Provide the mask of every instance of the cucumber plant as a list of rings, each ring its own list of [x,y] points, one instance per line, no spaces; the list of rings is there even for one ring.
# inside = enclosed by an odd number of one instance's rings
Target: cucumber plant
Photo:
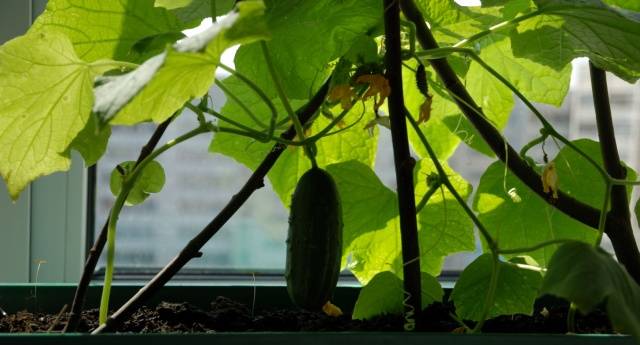
[[[464,7],[451,0],[264,0],[184,0],[52,0],[27,33],[0,46],[0,172],[14,201],[29,183],[41,176],[69,169],[71,150],[79,151],[88,166],[96,163],[103,154],[113,126],[131,126],[150,121],[160,124],[136,160],[114,166],[111,185],[116,201],[90,255],[74,299],[68,329],[73,329],[81,310],[86,288],[100,252],[107,246],[107,262],[98,333],[112,329],[185,266],[268,177],[285,207],[291,207],[290,244],[287,265],[289,288],[295,303],[313,309],[330,299],[340,266],[349,270],[364,285],[353,314],[358,319],[391,312],[404,312],[407,331],[422,326],[421,309],[445,296],[437,279],[445,257],[453,253],[475,250],[475,228],[479,232],[484,253],[464,269],[451,295],[461,327],[469,332],[480,332],[486,319],[504,314],[532,313],[535,298],[547,292],[567,299],[579,310],[587,312],[603,301],[614,327],[640,339],[640,256],[632,230],[629,198],[637,173],[619,160],[605,76],[605,70],[633,84],[640,76],[640,7],[632,0],[482,0],[482,6]],[[231,157],[254,172],[225,208],[141,290],[113,314],[108,315],[118,218],[123,207],[138,204],[162,188],[165,175],[155,157],[202,133],[215,133],[208,150]],[[599,141],[566,139],[536,106],[537,102],[560,106],[569,90],[572,59],[588,57]],[[466,145],[497,160],[486,169],[471,201],[472,186],[446,164],[459,145]],[[540,134],[517,152],[503,133],[517,96],[539,120]],[[391,131],[397,187],[395,191],[383,185],[373,170],[379,131]],[[193,115],[193,129],[159,147],[159,139],[174,118]],[[215,83],[229,99],[219,112],[208,102],[207,92]],[[212,18],[212,27],[190,38],[181,31],[196,26],[203,18]],[[559,147],[556,157],[530,155],[531,148],[546,144]],[[234,68],[219,63],[222,52],[238,44]],[[611,240],[617,261],[599,247],[605,233]],[[322,185],[322,202],[311,203],[309,193]],[[218,67],[232,75],[220,81],[214,75]],[[303,248],[326,248],[306,258]],[[304,270],[317,266],[317,277]]]

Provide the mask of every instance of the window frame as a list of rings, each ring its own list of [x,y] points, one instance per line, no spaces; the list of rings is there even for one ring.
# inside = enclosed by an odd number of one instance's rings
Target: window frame
[[[78,281],[83,268],[89,231],[92,221],[87,202],[89,197],[87,189],[88,174],[79,155],[73,152],[71,169],[67,172],[54,174],[38,179],[24,190],[17,201],[11,201],[4,183],[0,183],[0,230],[3,236],[0,244],[0,283],[69,283]],[[47,0],[4,0],[1,5],[0,18],[0,44],[26,32],[35,17],[44,10]]]

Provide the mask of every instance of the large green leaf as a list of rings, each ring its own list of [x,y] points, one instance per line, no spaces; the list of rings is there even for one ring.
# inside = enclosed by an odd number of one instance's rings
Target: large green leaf
[[[605,0],[606,3],[633,11],[640,12],[640,3],[636,0]]]
[[[431,28],[438,42],[442,45],[451,45],[462,39],[470,36],[483,30],[487,27],[500,21],[501,19],[501,14],[498,9],[475,8],[460,6],[453,0],[419,0],[415,2],[420,9]]]
[[[515,86],[531,101],[560,105],[568,92],[571,70],[569,65],[559,70],[522,58],[513,57],[509,36],[501,33],[494,33],[473,43],[473,47],[478,51],[481,58]],[[452,45],[499,22],[507,19],[528,8],[529,3],[524,1],[510,2],[510,7],[499,11],[495,8],[469,8],[458,6],[453,0],[439,0],[435,1],[421,2],[422,10],[430,24],[438,42],[443,45]],[[479,64],[472,60],[463,75],[461,67],[456,68],[459,76],[463,78],[469,92],[476,102],[482,109],[488,120],[501,130],[505,127],[514,104],[512,92]],[[491,151],[467,120],[459,112],[446,94],[442,99],[446,105],[447,113],[443,121],[451,132],[455,133],[469,145],[482,153],[493,156]],[[448,114],[449,109],[455,109],[455,114]],[[439,100],[435,92],[434,103]],[[445,114],[436,112],[435,116]],[[456,61],[449,57],[450,62]]]
[[[480,57],[505,78],[511,82],[520,92],[531,101],[550,104],[560,106],[568,92],[571,76],[571,65],[568,64],[558,71],[548,66],[523,58],[514,57],[512,52],[511,41],[507,35],[495,33],[482,40],[485,47],[480,51]],[[504,102],[502,106],[506,107],[503,112],[511,109],[514,105]],[[470,69],[468,79],[473,79],[473,64]]]
[[[267,44],[272,56],[275,68],[284,84],[286,93],[289,97],[297,99],[306,99],[324,80],[330,71],[328,64],[348,51],[354,42],[381,22],[382,4],[377,0],[344,0],[338,1],[272,0],[266,2],[267,8],[266,15],[272,38]],[[235,58],[235,64],[238,71],[249,77],[272,96],[276,95],[261,48],[257,43],[239,48]]]
[[[126,205],[132,206],[142,203],[149,197],[151,193],[157,193],[161,191],[165,182],[165,174],[162,165],[156,161],[151,161],[144,167],[137,177],[135,182],[130,190],[126,200]],[[112,193],[116,196],[121,192],[124,176],[131,173],[134,169],[135,165],[135,161],[127,161],[119,164],[112,172],[110,176],[110,188]]]
[[[596,208],[602,208],[605,191],[605,184],[603,178],[597,170],[575,151],[565,146],[559,153],[554,160],[559,178],[559,186],[563,191],[577,199]],[[580,139],[572,142],[595,161],[599,166],[603,167],[602,156],[599,143],[588,139]],[[636,180],[637,174],[632,168],[627,167],[627,180]],[[628,186],[627,190],[629,197],[631,196],[632,186]],[[584,187],[589,185],[589,189]]]
[[[498,242],[502,249],[529,247],[548,240],[564,238],[569,239],[575,239],[589,242],[595,240],[596,234],[594,230],[567,216],[550,205],[531,190],[512,174],[507,172],[505,180],[505,168],[503,162],[496,162],[491,165],[482,176],[474,202],[474,208],[479,214],[479,219]],[[528,254],[544,267],[548,262],[558,245],[550,245]],[[509,189],[516,192],[519,198],[514,200],[508,194]],[[559,176],[561,187],[567,181],[563,176]]]
[[[54,29],[68,35],[79,57],[85,61],[93,61],[101,59],[127,60],[131,61],[137,58],[136,54],[132,54],[131,48],[141,39],[171,33],[178,33],[182,30],[182,26],[174,16],[162,8],[154,7],[154,0],[50,0],[43,14],[38,17],[29,32],[39,32]]]
[[[403,281],[396,274],[386,271],[377,274],[368,284],[361,289],[353,311],[352,319],[367,319],[376,316],[386,314],[402,314],[404,306],[404,292]],[[435,302],[441,302],[444,292],[437,279],[430,275],[423,272],[421,275],[421,299],[423,308]]]
[[[505,128],[514,105],[514,101],[512,93],[506,86],[499,81],[476,62],[472,62],[470,66],[465,80],[467,88],[470,94],[482,111],[488,121],[495,127],[500,130]],[[473,148],[489,156],[494,156],[493,152],[479,135],[473,137],[466,141]],[[483,57],[484,48],[479,55]],[[492,64],[492,59],[486,62]]]
[[[424,262],[423,269],[433,274],[438,274],[440,271],[428,270],[424,265],[430,262],[435,258],[443,258],[448,255],[458,252],[475,250],[474,224],[454,197],[444,185],[430,197],[428,202],[418,215],[421,258]],[[418,203],[429,188],[427,178],[438,173],[430,159],[424,159],[419,161],[414,171],[415,196]],[[470,197],[473,187],[463,178],[447,166],[443,167],[452,185],[465,201]]]
[[[500,8],[503,19],[507,20],[512,19],[519,14],[531,11],[533,6],[532,0],[482,0],[482,7],[502,6]]]
[[[517,35],[513,35],[513,49],[515,54],[543,63],[558,70],[562,68],[574,58],[583,56],[587,57],[598,66],[613,73],[632,83],[640,77],[640,47],[636,44],[640,39],[640,15],[611,7],[598,0],[573,1],[567,0],[537,0],[541,14],[520,24]]]
[[[219,16],[230,11],[234,4],[234,0],[155,0],[155,5],[166,8],[173,13],[184,23],[194,25],[200,24],[201,20],[208,17],[211,17],[214,11],[215,10],[216,16]],[[211,9],[211,3],[215,4],[215,9]]]
[[[77,135],[85,126],[89,118],[93,97],[91,90],[95,74],[100,72],[78,58],[69,39],[61,33],[40,31],[9,41],[0,48],[0,120],[0,171],[7,184],[11,198],[15,200],[28,183],[41,176],[58,171],[68,170],[70,161],[67,149]]]
[[[640,287],[620,264],[609,254],[603,250],[584,243],[576,242],[571,242],[563,245],[557,250],[550,262],[542,287],[541,292],[561,297],[573,302],[581,311],[587,313],[593,310],[604,302],[608,316],[616,330],[633,335],[636,341],[640,341]]]
[[[161,122],[165,120],[192,98],[201,96],[207,92],[214,79],[214,73],[220,57],[224,50],[233,45],[265,38],[265,29],[262,22],[263,5],[261,1],[243,1],[238,7],[238,12],[231,13],[224,19],[200,34],[179,41],[163,53],[153,57],[133,71],[120,76],[103,78],[100,85],[95,88],[96,101],[93,110],[105,121],[109,121],[113,124],[124,124],[129,125],[150,120]]]
[[[384,271],[392,271],[401,276],[402,269],[401,246],[397,200],[396,194],[384,185],[370,168],[359,162],[351,161],[331,165],[326,168],[336,181],[342,202],[344,227],[343,231],[343,261],[360,281],[364,285],[378,273]],[[421,270],[435,276],[440,273],[444,257],[455,252],[474,249],[473,227],[449,192],[444,192],[444,196],[438,191],[419,214],[419,235],[421,251]],[[416,186],[416,197],[419,201],[426,191],[426,175],[434,171],[433,166],[425,161],[417,167],[416,176],[420,179]],[[451,170],[447,169],[454,184],[464,198],[468,197],[472,187]]]
[[[502,315],[509,315],[518,313],[531,315],[533,311],[533,305],[538,294],[542,279],[541,272],[530,269],[527,265],[510,262],[498,262],[498,276],[494,299],[486,318],[490,318]],[[458,279],[452,292],[451,297],[455,304],[457,316],[465,320],[479,321],[482,316],[482,312],[485,302],[485,297],[489,289],[492,272],[493,260],[490,254],[484,254],[467,266]]]
[[[327,170],[335,180],[341,199],[343,214],[343,265],[348,262],[349,268],[356,276],[361,283],[365,284],[373,278],[377,273],[394,269],[393,264],[400,252],[400,243],[398,222],[397,199],[395,193],[385,186],[368,166],[354,161],[349,161],[328,166]]]
[[[504,163],[496,162],[490,166],[482,177],[474,202],[474,207],[479,213],[479,217],[503,249],[527,247],[554,239],[572,239],[589,242],[595,240],[596,231],[569,217],[556,209],[532,191],[509,172],[505,172]],[[597,208],[602,208],[605,187],[601,176],[586,160],[566,146],[560,152],[554,160],[558,177],[559,188],[575,198]],[[598,143],[588,140],[578,140],[573,143],[584,151],[597,162],[602,165]],[[528,254],[544,267],[558,246],[551,245]],[[513,188],[522,201],[513,200],[507,193]],[[630,168],[627,175],[632,179],[637,175]]]

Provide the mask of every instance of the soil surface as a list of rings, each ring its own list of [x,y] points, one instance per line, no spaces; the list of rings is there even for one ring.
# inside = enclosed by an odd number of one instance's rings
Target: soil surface
[[[310,312],[302,310],[268,309],[252,312],[249,306],[218,296],[207,311],[185,303],[161,303],[154,308],[144,307],[138,311],[117,330],[121,332],[149,333],[186,332],[276,331],[403,331],[404,319],[397,315],[386,315],[367,320],[351,320],[350,315],[331,317],[321,312]],[[483,332],[516,333],[567,333],[567,305],[554,303],[552,307],[537,303],[533,316],[521,315],[505,316],[486,321]],[[60,332],[65,326],[67,314],[36,314],[24,311],[4,316],[0,313],[0,332]],[[452,304],[435,303],[424,310],[425,321],[421,331],[446,332],[463,332],[463,328],[450,316],[454,309]],[[597,311],[585,316],[577,313],[575,333],[613,333],[607,318],[603,312]],[[98,311],[94,309],[85,312],[77,331],[88,332],[98,325]]]

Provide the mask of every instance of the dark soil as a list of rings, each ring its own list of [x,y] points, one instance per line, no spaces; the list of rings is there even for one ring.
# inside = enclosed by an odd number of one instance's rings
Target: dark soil
[[[186,303],[161,303],[154,308],[145,307],[138,311],[117,330],[123,332],[150,333],[182,332],[281,331],[402,331],[404,322],[402,316],[386,315],[363,321],[351,319],[349,315],[338,317],[330,317],[320,312],[310,312],[302,310],[291,310],[277,309],[256,311],[253,315],[249,307],[224,297],[218,297],[210,306],[209,310],[203,310]],[[566,320],[568,306],[564,305],[550,307],[537,303],[533,316],[517,315],[500,317],[486,321],[483,332],[518,333],[567,333]],[[24,311],[4,316],[0,315],[0,332],[45,332],[49,330],[60,333],[66,322],[66,315],[36,314]],[[460,325],[450,317],[454,307],[450,304],[435,303],[424,310],[425,322],[421,330],[436,332],[462,332]],[[613,333],[607,318],[603,312],[597,311],[586,316],[576,314],[576,333]],[[87,333],[97,326],[98,311],[94,309],[84,312],[78,331]]]

